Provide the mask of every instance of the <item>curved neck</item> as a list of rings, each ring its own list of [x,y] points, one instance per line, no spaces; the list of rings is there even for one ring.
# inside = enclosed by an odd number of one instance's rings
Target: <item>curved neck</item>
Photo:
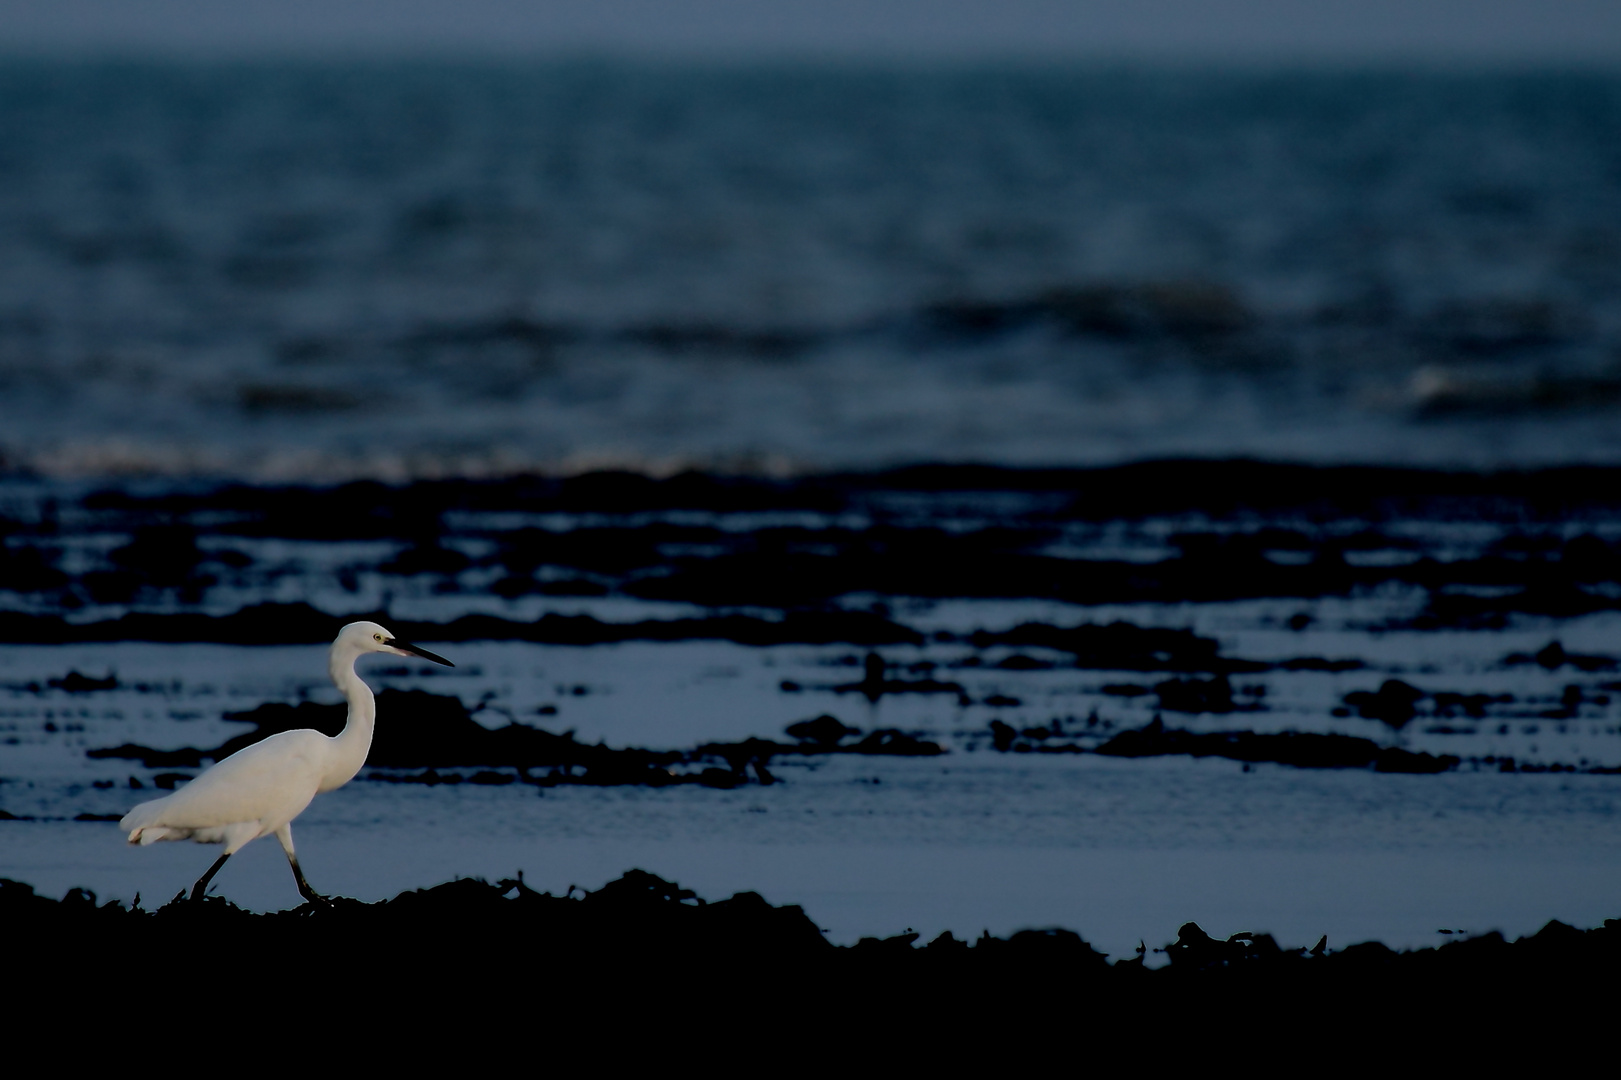
[[[327,791],[346,783],[363,767],[372,741],[376,717],[375,699],[371,690],[357,675],[354,668],[359,653],[334,643],[329,658],[329,672],[333,682],[348,701],[349,710],[345,728],[332,742],[333,754],[329,757],[321,789]]]

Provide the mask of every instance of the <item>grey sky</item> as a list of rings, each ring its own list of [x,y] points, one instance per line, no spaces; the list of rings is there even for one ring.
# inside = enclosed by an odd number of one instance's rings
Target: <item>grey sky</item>
[[[788,53],[941,56],[1021,55],[1262,60],[1532,62],[1621,64],[1621,0],[453,0],[0,0],[0,50],[204,54],[305,51],[424,52],[622,52],[744,56]]]

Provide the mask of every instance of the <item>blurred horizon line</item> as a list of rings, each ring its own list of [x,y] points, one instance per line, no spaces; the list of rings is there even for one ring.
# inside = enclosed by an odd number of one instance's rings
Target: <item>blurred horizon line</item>
[[[1607,0],[1175,0],[1001,0],[785,0],[767,5],[747,0],[604,0],[537,4],[511,0],[470,0],[454,6],[431,0],[290,0],[270,6],[238,0],[148,0],[137,6],[113,0],[60,0],[50,5],[0,0],[0,56],[66,59],[242,60],[325,59],[462,60],[610,60],[719,63],[1052,64],[1256,68],[1621,68],[1621,6]]]

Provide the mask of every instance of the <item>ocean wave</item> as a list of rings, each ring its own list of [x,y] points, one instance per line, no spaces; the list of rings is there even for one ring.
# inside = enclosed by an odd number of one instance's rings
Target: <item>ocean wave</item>
[[[440,480],[495,480],[534,475],[565,477],[619,470],[660,480],[688,472],[790,479],[817,471],[812,464],[772,454],[648,455],[625,449],[586,449],[560,455],[527,455],[504,447],[480,451],[440,452],[428,450],[352,454],[297,446],[263,449],[112,439],[88,439],[36,448],[0,447],[0,474],[29,475],[58,480],[157,478],[241,481],[259,484],[329,484],[365,480],[393,483]]]
[[[38,60],[0,72],[0,135],[9,180],[0,190],[0,449],[5,470],[51,477],[198,476],[285,483],[567,474],[611,467],[659,476],[690,469],[771,476],[930,462],[1082,466],[1173,455],[1466,466],[1620,460],[1621,250],[1612,150],[1621,98],[1616,77],[954,72],[783,73],[553,65],[60,65]]]

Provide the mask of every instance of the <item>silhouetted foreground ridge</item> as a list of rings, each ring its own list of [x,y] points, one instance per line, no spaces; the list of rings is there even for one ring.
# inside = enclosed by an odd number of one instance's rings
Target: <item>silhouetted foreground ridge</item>
[[[1012,1015],[1034,993],[1049,1007],[1103,1009],[1260,1007],[1313,1010],[1332,1000],[1425,1006],[1533,986],[1579,986],[1621,961],[1621,920],[1585,931],[1552,921],[1536,934],[1510,943],[1496,932],[1427,949],[1399,953],[1372,941],[1337,950],[1281,947],[1266,933],[1215,940],[1190,922],[1164,950],[1171,963],[1154,970],[1139,956],[1111,962],[1071,930],[1029,930],[964,942],[947,933],[922,946],[915,932],[834,947],[799,906],[773,906],[751,891],[712,903],[646,872],[633,870],[595,892],[539,893],[519,881],[462,879],[370,904],[350,899],[267,914],[250,913],[218,897],[194,905],[178,898],[154,911],[107,902],[76,888],[59,901],[40,896],[28,885],[0,878],[0,920],[7,929],[13,986],[49,985],[88,971],[143,971],[155,964],[220,967],[227,978],[298,978],[333,963],[377,993],[434,992],[442,980],[476,980],[481,996],[538,993],[536,979],[554,977],[631,994],[676,994],[684,985],[739,1007],[758,1008],[866,987],[897,1009],[927,1008],[929,1002],[976,1000],[981,1013]]]

